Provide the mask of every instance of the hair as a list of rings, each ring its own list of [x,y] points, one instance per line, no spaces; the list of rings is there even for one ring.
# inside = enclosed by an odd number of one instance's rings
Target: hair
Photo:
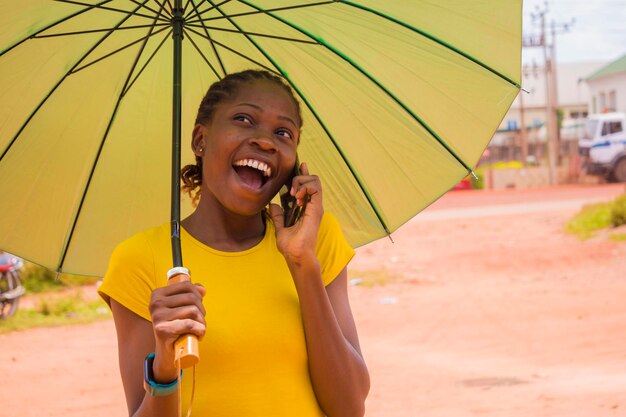
[[[296,98],[291,88],[283,78],[265,70],[247,70],[229,74],[220,80],[212,84],[203,98],[199,107],[196,119],[195,124],[206,124],[210,122],[217,105],[234,97],[243,85],[259,80],[268,81],[283,89],[292,99],[297,111],[300,125],[302,127],[302,118],[300,104]],[[181,178],[183,183],[182,191],[187,193],[190,197],[194,206],[196,205],[200,197],[202,180],[202,157],[196,156],[196,163],[184,166],[181,170]]]

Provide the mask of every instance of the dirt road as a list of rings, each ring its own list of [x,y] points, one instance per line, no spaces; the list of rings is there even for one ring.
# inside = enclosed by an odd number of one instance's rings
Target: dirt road
[[[351,266],[351,278],[361,285],[350,286],[351,301],[372,380],[372,390],[367,402],[367,417],[560,416],[626,416],[626,243],[609,241],[604,235],[584,242],[563,233],[563,225],[585,202],[606,201],[624,191],[622,186],[561,187],[536,191],[451,192],[394,234],[395,245],[385,239],[360,249]],[[0,416],[116,417],[126,415],[117,365],[115,335],[111,320],[88,325],[33,330],[0,336],[3,353],[0,370],[5,386],[0,392]]]

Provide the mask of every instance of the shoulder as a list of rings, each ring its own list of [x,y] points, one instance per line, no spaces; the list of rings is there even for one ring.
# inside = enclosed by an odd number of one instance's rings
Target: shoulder
[[[171,249],[170,236],[170,224],[166,223],[161,225],[144,230],[133,235],[118,244],[113,251],[109,261],[107,275],[113,274],[126,276],[129,275],[139,275],[148,276],[155,273],[155,260],[168,258]]]
[[[157,248],[163,244],[161,243],[169,238],[169,224],[164,224],[159,226],[154,227],[144,230],[133,235],[118,244],[113,251],[112,260],[116,260],[118,258],[128,258],[135,259],[138,257],[145,256]]]
[[[164,225],[148,229],[138,233],[126,239],[117,245],[110,258],[108,269],[98,290],[102,298],[109,304],[111,298],[145,319],[150,320],[148,305],[150,294],[157,286],[161,285],[155,272],[155,261],[159,256],[165,241],[165,248],[169,237],[169,223]]]

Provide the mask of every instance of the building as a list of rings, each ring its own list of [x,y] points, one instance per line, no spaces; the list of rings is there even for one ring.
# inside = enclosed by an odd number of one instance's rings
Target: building
[[[545,125],[547,117],[546,106],[546,82],[544,69],[535,65],[529,66],[525,64],[522,74],[522,87],[530,92],[521,91],[508,112],[490,144],[492,157],[498,160],[521,160],[521,135],[522,117],[527,128],[528,155],[531,162],[543,159],[546,154],[546,132]],[[561,121],[561,139],[565,141],[570,140],[574,142],[582,132],[583,122],[575,119],[585,118],[589,112],[591,98],[590,87],[585,81],[589,74],[597,72],[606,65],[607,62],[593,61],[591,62],[563,63],[558,64],[556,69],[557,81],[557,105]]]
[[[597,70],[587,77],[585,81],[589,89],[589,108],[592,113],[616,112],[626,112],[626,54],[620,58]]]

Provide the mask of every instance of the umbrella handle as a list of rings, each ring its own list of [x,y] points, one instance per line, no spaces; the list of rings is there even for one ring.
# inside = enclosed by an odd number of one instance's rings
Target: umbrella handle
[[[197,336],[191,334],[187,334],[178,338],[175,343],[175,359],[180,362],[180,368],[188,368],[193,366],[199,362],[199,349]],[[186,282],[191,281],[188,269],[183,267],[175,267],[168,271],[168,285],[181,282]]]

